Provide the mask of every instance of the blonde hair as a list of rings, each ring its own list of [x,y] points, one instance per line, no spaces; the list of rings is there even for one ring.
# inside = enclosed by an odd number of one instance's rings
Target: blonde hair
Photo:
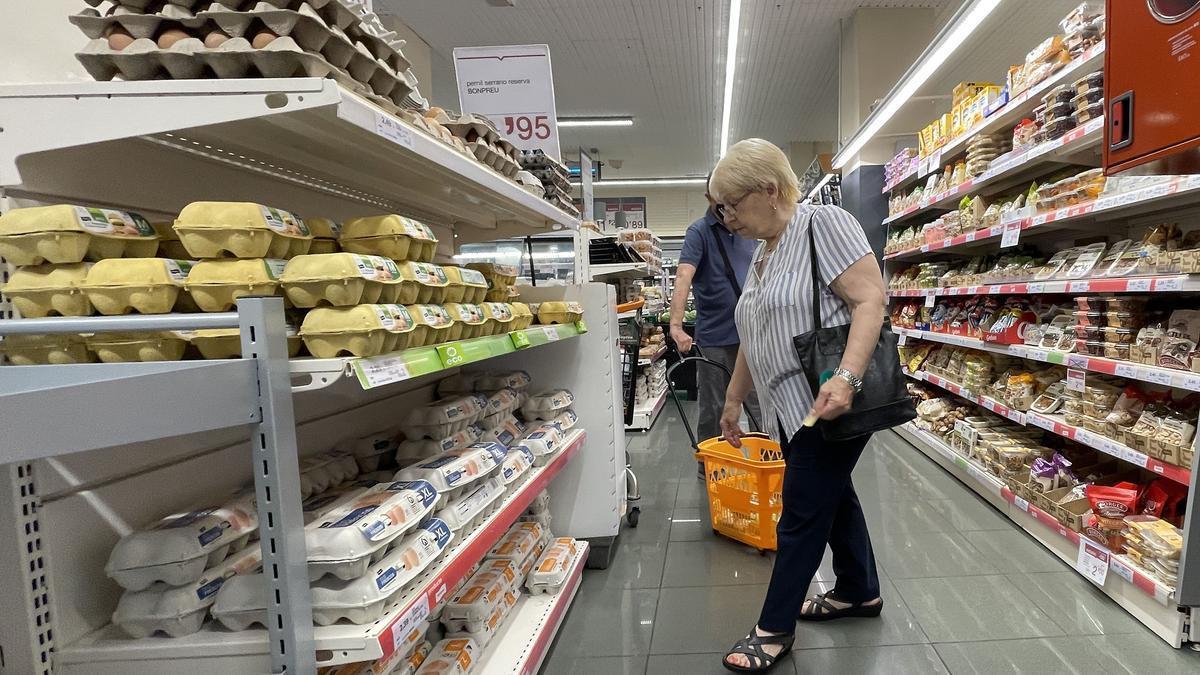
[[[717,164],[712,173],[711,184],[714,198],[721,201],[730,196],[744,195],[754,191],[760,191],[770,187],[776,189],[783,204],[794,204],[800,200],[798,180],[786,156],[781,149],[768,141],[756,137],[739,141],[729,148],[726,154]]]

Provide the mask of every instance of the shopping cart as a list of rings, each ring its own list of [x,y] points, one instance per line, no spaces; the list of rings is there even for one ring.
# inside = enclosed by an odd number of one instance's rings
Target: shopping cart
[[[694,449],[696,458],[703,463],[713,531],[756,548],[761,552],[777,549],[776,528],[781,512],[781,493],[785,464],[780,446],[764,433],[750,410],[745,410],[754,430],[741,437],[741,448],[735,448],[721,437],[698,441],[675,390],[672,378],[675,369],[688,362],[722,369],[728,375],[732,375],[724,365],[705,358],[701,354],[682,358],[667,369],[667,384]]]

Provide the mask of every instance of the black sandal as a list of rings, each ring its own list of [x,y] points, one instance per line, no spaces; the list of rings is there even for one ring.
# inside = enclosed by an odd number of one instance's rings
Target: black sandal
[[[802,610],[798,618],[802,621],[826,621],[840,618],[855,617],[871,618],[880,616],[883,605],[882,600],[873,604],[854,604],[841,608],[835,606],[827,601],[831,598],[840,602],[845,602],[833,596],[833,591],[816,595],[809,599],[807,607]]]
[[[791,651],[795,638],[794,634],[784,634],[760,636],[756,625],[749,636],[736,642],[733,648],[727,652],[722,659],[722,663],[727,670],[743,673],[766,673],[781,659]],[[752,664],[757,663],[757,666],[743,667],[728,663],[727,658],[734,654],[746,655]],[[766,645],[782,645],[782,649],[779,653],[773,656],[767,653],[761,648]]]

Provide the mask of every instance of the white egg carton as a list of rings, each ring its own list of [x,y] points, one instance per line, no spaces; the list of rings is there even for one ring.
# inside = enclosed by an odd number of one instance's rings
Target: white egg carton
[[[498,476],[494,476],[482,482],[469,493],[437,512],[436,517],[442,520],[456,533],[464,529],[472,529],[493,512],[500,505],[501,499],[506,489],[506,483]]]
[[[112,618],[112,622],[133,638],[141,638],[161,631],[173,638],[194,633],[200,629],[217,594],[225,582],[235,575],[251,573],[261,566],[261,548],[256,543],[204,572],[199,579],[189,584],[175,587],[157,583],[144,590],[123,592]]]
[[[464,489],[476,481],[487,477],[502,464],[507,455],[507,449],[495,443],[476,443],[462,449],[445,452],[402,469],[395,476],[395,480],[425,480],[432,484],[437,491],[449,500],[457,499]]]
[[[543,541],[546,531],[539,523],[532,522],[518,522],[513,525],[485,556],[485,560],[508,560],[519,566],[531,555]]]
[[[437,395],[441,398],[453,397],[472,393],[476,390],[475,381],[478,374],[466,372],[460,372],[457,374],[446,377],[439,381],[436,389]]]
[[[218,3],[211,0],[167,0],[166,6],[159,10],[159,15],[171,7],[175,11],[183,11],[194,16],[203,11],[196,8],[220,4],[222,10],[233,11],[252,10],[259,6],[265,5],[280,9],[290,9],[297,10],[306,5],[313,9],[322,20],[329,25],[345,29],[359,20],[354,11],[338,0],[222,0]],[[162,4],[161,0],[107,0],[116,7],[112,14],[134,12],[143,13]],[[105,0],[84,0],[87,4],[94,8],[102,4]],[[83,30],[83,25],[76,23]]]
[[[528,434],[528,429],[524,424],[516,420],[511,413],[507,413],[501,423],[495,427],[490,429],[485,428],[480,437],[480,441],[487,442],[495,442],[509,448],[513,447]]]
[[[482,648],[473,639],[445,639],[436,644],[425,659],[420,668],[416,669],[416,675],[465,675],[470,672],[473,666],[482,656]]]
[[[453,451],[462,449],[481,440],[485,430],[481,425],[473,423],[456,432],[452,432],[445,436],[434,439],[420,437],[403,441],[398,444],[395,457],[397,462],[402,465],[413,461],[432,457],[440,453]]]
[[[561,411],[573,407],[574,397],[568,390],[558,389],[531,396],[521,407],[522,416],[528,421],[533,420],[551,420]]]
[[[302,458],[300,462],[300,487],[302,500],[312,495],[321,493],[336,485],[355,478],[359,472],[358,462],[352,454],[341,450],[335,450]]]
[[[473,575],[465,586],[450,598],[441,614],[441,621],[448,631],[454,632],[467,630],[473,632],[479,629],[481,622],[486,621],[493,611],[502,601],[505,593],[509,591],[516,575],[516,567],[514,563],[504,572],[482,569]]]
[[[518,517],[518,522],[534,522],[539,524],[548,529],[551,526],[552,518],[549,511],[537,514],[524,514]]]
[[[391,597],[401,590],[444,552],[454,536],[447,524],[436,518],[431,518],[398,544],[367,575],[347,581],[326,577],[312,584],[313,619],[317,625],[328,625],[344,620],[360,625],[379,619]]]
[[[521,401],[520,396],[516,390],[506,387],[504,387],[487,395],[487,407],[485,415],[490,416],[505,413],[511,413],[518,409]]]
[[[546,424],[536,429],[517,443],[517,447],[526,447],[535,457],[535,466],[545,466],[550,460],[562,448],[562,437],[557,427],[552,424]]]
[[[552,419],[548,421],[559,428],[561,432],[567,432],[574,428],[578,422],[578,415],[571,409],[567,409],[562,411]]]
[[[511,448],[502,465],[499,476],[505,486],[511,486],[521,481],[533,466],[536,460],[530,449],[520,446]]]
[[[395,433],[389,432],[384,432],[358,438],[350,443],[350,452],[354,457],[360,471],[366,473],[374,472],[389,457],[394,455],[398,449],[399,445],[395,438]]]
[[[418,433],[409,433],[407,429],[416,428],[423,434],[429,429],[447,429],[451,432],[460,430],[470,423],[477,421],[488,412],[489,398],[479,394],[467,394],[442,399],[429,404],[412,408],[403,416],[401,428],[409,438],[420,437]],[[426,437],[437,438],[446,435],[444,431]]]
[[[383,557],[389,544],[414,527],[434,508],[439,496],[433,486],[426,481],[418,480],[377,485],[340,504],[304,528],[310,581],[314,581],[328,574],[344,581],[364,576],[372,563]]]
[[[520,392],[530,385],[533,379],[526,371],[513,371],[494,373],[482,373],[475,379],[475,385],[478,390],[485,391],[492,391],[504,388],[509,388]]]
[[[452,630],[448,628],[445,635],[446,639],[470,639],[482,647],[486,647],[492,638],[499,630],[507,617],[516,604],[520,593],[514,589],[509,589],[504,594],[500,602],[492,611],[486,620],[478,622],[468,622]]]
[[[160,582],[172,586],[182,586],[198,580],[206,569],[216,566],[231,553],[245,546],[258,524],[255,498],[253,492],[244,492],[220,506],[208,507],[166,517],[150,527],[124,536],[114,547],[105,566],[105,573],[124,589],[138,591]]]
[[[538,514],[548,512],[550,504],[550,497],[547,490],[544,489],[534,498],[526,509],[526,513],[531,514]]]
[[[577,552],[576,540],[569,537],[561,537],[554,540],[541,555],[526,579],[526,588],[531,594],[556,593],[560,590],[568,575],[570,566]]]
[[[357,480],[339,485],[305,499],[302,504],[303,519],[306,525],[321,518],[344,502],[355,499],[360,495],[381,482],[391,482],[392,476],[391,472],[385,472],[383,480],[376,480],[371,476],[361,476]]]

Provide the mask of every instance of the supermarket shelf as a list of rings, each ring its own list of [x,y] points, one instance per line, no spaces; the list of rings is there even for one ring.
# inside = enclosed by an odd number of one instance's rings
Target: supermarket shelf
[[[642,262],[636,263],[617,263],[611,264],[589,265],[589,269],[593,280],[639,279],[651,276],[646,262]]]
[[[1027,282],[971,286],[889,290],[888,295],[892,297],[909,297],[975,295],[1014,295],[1069,293],[1075,294],[1141,292],[1200,292],[1200,275],[1170,275],[1123,278],[1065,280],[1041,282]]]
[[[970,248],[1002,238],[1005,228],[1018,228],[1022,231],[1033,230],[1039,233],[1074,227],[1102,219],[1143,215],[1200,201],[1200,176],[1181,176],[1164,183],[1126,192],[1102,196],[1096,200],[1031,216],[1021,217],[987,228],[946,238],[939,242],[930,243],[884,255],[885,260],[894,259],[915,258],[932,251]]]
[[[1176,369],[1145,365],[1118,360],[1043,349],[1021,345],[1005,345],[985,342],[979,339],[921,330],[893,328],[893,332],[902,335],[907,339],[920,339],[1008,355],[1029,360],[1066,366],[1072,368],[1192,391],[1200,393],[1200,374]]]
[[[458,244],[579,227],[579,219],[533,195],[500,174],[408,125],[397,117],[325,78],[285,78],[88,82],[0,86],[0,118],[4,119],[6,142],[0,150],[0,185],[19,193],[67,198],[77,202],[130,207],[171,215],[188,203],[220,194],[224,199],[259,201],[307,215],[346,218],[367,212],[394,211],[456,230]],[[160,168],[168,163],[175,169],[165,173]]]
[[[425,621],[433,607],[470,571],[533,500],[580,450],[586,439],[585,430],[577,430],[565,441],[563,450],[544,467],[532,469],[524,483],[506,495],[499,509],[472,532],[456,538],[456,543],[420,577],[417,583],[394,599],[379,620],[363,625],[340,624],[314,627],[318,666],[378,660],[391,654],[413,628]],[[161,664],[169,660],[176,663],[173,668],[190,672],[231,672],[256,663],[260,673],[269,652],[267,630],[260,628],[230,632],[210,622],[199,632],[179,638],[155,637],[132,640],[110,624],[71,645],[55,648],[55,667],[86,669],[90,673],[162,672]],[[187,659],[186,665],[176,662]]]
[[[647,366],[661,359],[666,353],[667,349],[665,345],[657,351],[651,358],[640,358],[638,362],[638,366]]]
[[[583,321],[574,324],[540,325],[504,334],[456,341],[434,346],[414,348],[374,357],[344,357],[324,359],[306,358],[292,359],[290,364],[293,381],[293,391],[307,391],[326,387],[343,378],[350,377],[356,378],[364,390],[409,380],[482,361],[521,350],[579,336],[588,329]]]
[[[577,544],[578,549],[565,582],[556,594],[522,595],[480,658],[476,670],[481,673],[509,673],[517,675],[536,675],[578,591],[588,554],[588,542],[580,540]]]
[[[635,407],[631,424],[625,427],[626,431],[648,431],[653,425],[664,406],[669,390],[665,388],[653,402],[647,401],[644,405]]]
[[[1066,133],[1060,138],[1042,143],[1022,153],[1011,153],[1001,161],[996,161],[982,174],[920,201],[919,203],[884,220],[885,225],[908,220],[934,209],[948,210],[957,208],[958,203],[965,194],[993,194],[1046,172],[1058,165],[1071,163],[1070,158],[1098,147],[1103,140],[1105,123],[1103,118],[1092,120]]]
[[[885,185],[881,193],[885,195],[895,190],[904,189],[916,183],[919,171],[919,165],[914,165],[912,169],[899,177],[893,182]]]
[[[1127,558],[1065,527],[1049,514],[1012,493],[1001,481],[975,462],[956,453],[939,438],[907,423],[893,429],[898,435],[953,474],[967,486],[986,499],[1006,516],[1079,573],[1088,578],[1080,568],[1081,542],[1108,558],[1108,572],[1102,585],[1093,581],[1099,590],[1119,604],[1145,625],[1174,647],[1180,647],[1184,633],[1184,617],[1173,598],[1173,590],[1141,569]],[[1031,522],[1039,523],[1041,527],[1030,527]]]
[[[918,177],[922,178],[941,169],[950,160],[965,152],[970,139],[980,134],[989,134],[1009,129],[1019,123],[1023,118],[1032,116],[1034,109],[1040,105],[1042,96],[1051,89],[1062,84],[1069,84],[1091,72],[1102,69],[1104,65],[1105,42],[1101,42],[1084,52],[1077,58],[1056,73],[1012,99],[990,116],[950,141],[919,165]]]
[[[1191,483],[1191,470],[1163,462],[1099,434],[1058,421],[1055,416],[1044,415],[1034,412],[1024,412],[1013,410],[989,397],[977,395],[958,384],[924,371],[905,372],[911,378],[928,382],[987,409],[1020,425],[1035,426],[1158,474],[1186,486]]]

